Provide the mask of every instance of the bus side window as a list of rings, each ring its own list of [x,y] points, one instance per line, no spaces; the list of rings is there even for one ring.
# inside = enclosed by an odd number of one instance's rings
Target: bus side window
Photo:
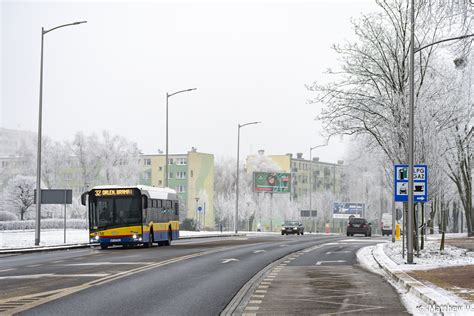
[[[180,203],[176,202],[174,204],[175,215],[178,216],[179,214],[179,204]]]
[[[143,209],[149,208],[148,207],[148,198],[144,195],[142,195],[142,205]]]

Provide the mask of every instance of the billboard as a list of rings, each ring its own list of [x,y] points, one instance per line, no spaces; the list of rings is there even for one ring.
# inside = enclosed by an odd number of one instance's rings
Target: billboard
[[[340,202],[336,202],[334,203],[333,204],[333,218],[336,219],[347,219],[351,216],[357,217],[361,217],[364,215],[365,211],[365,204],[363,203]]]
[[[254,191],[257,192],[280,193],[290,193],[290,173],[265,172],[253,172],[254,180]]]

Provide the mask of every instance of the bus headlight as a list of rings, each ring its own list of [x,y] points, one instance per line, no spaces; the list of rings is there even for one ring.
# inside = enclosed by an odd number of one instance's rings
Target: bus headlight
[[[99,235],[97,235],[94,237],[95,241],[99,241]]]
[[[133,237],[133,239],[137,239],[137,235],[135,234],[131,237]]]

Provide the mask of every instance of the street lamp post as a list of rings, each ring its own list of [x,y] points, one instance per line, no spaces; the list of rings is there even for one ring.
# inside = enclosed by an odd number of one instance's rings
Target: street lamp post
[[[463,39],[473,37],[474,34],[465,35],[457,37],[440,40],[417,49],[414,48],[415,13],[414,4],[415,0],[411,0],[411,10],[410,14],[411,24],[410,37],[409,84],[409,141],[408,164],[408,195],[407,236],[407,264],[413,264],[413,246],[414,238],[413,233],[414,215],[413,190],[414,144],[414,54],[419,52],[424,49],[444,42]]]
[[[309,187],[309,209],[311,214],[312,208],[312,176],[313,178],[312,169],[313,164],[312,159],[312,150],[317,149],[315,148],[323,147],[328,145],[328,143],[326,143],[326,144],[314,146],[315,147],[310,147],[310,154],[309,156],[310,164]]]
[[[168,92],[166,95],[166,145],[165,164],[165,174],[164,181],[165,179],[164,187],[168,187],[168,176],[169,178],[168,171],[168,101],[169,97],[173,96],[180,93],[189,92],[195,90],[197,90],[197,88],[192,88],[190,89],[182,90],[169,94]]]
[[[240,128],[249,125],[257,124],[261,123],[261,121],[257,121],[255,122],[251,122],[243,124],[238,124],[238,133],[237,154],[237,165],[236,186],[236,205],[234,223],[234,230],[236,234],[238,231],[238,209],[239,189],[239,153],[240,147],[239,149],[240,143]]]
[[[44,35],[54,30],[64,27],[86,23],[88,21],[80,21],[62,25],[46,30],[42,26],[41,35],[41,49],[40,72],[39,111],[38,124],[38,134],[37,157],[37,162],[36,205],[35,245],[39,245],[40,241],[40,231],[41,199],[41,152],[42,130],[42,106],[43,84],[43,57],[44,39]]]

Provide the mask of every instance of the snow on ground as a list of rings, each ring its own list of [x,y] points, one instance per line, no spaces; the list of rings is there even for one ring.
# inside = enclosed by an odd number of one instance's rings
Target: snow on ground
[[[425,242],[424,249],[420,251],[420,257],[416,256],[416,251],[414,251],[414,262],[417,264],[411,265],[405,264],[406,260],[406,246],[405,249],[405,258],[402,257],[402,241],[397,241],[394,243],[388,243],[384,246],[384,250],[388,257],[394,261],[398,265],[401,270],[425,270],[443,267],[469,265],[474,265],[474,253],[462,248],[452,247],[454,246],[445,245],[444,252],[440,252],[440,241],[440,240],[434,236],[426,241]]]
[[[15,230],[13,231],[0,231],[0,249],[22,248],[27,247],[34,247],[35,239],[35,230]],[[64,229],[49,229],[47,230],[42,230],[40,237],[40,246],[64,245]],[[88,243],[89,241],[87,230],[68,229],[66,232],[66,244],[73,244]],[[180,231],[180,237],[194,237],[221,234],[220,232],[212,232]],[[228,234],[234,232],[223,232],[222,234]]]

